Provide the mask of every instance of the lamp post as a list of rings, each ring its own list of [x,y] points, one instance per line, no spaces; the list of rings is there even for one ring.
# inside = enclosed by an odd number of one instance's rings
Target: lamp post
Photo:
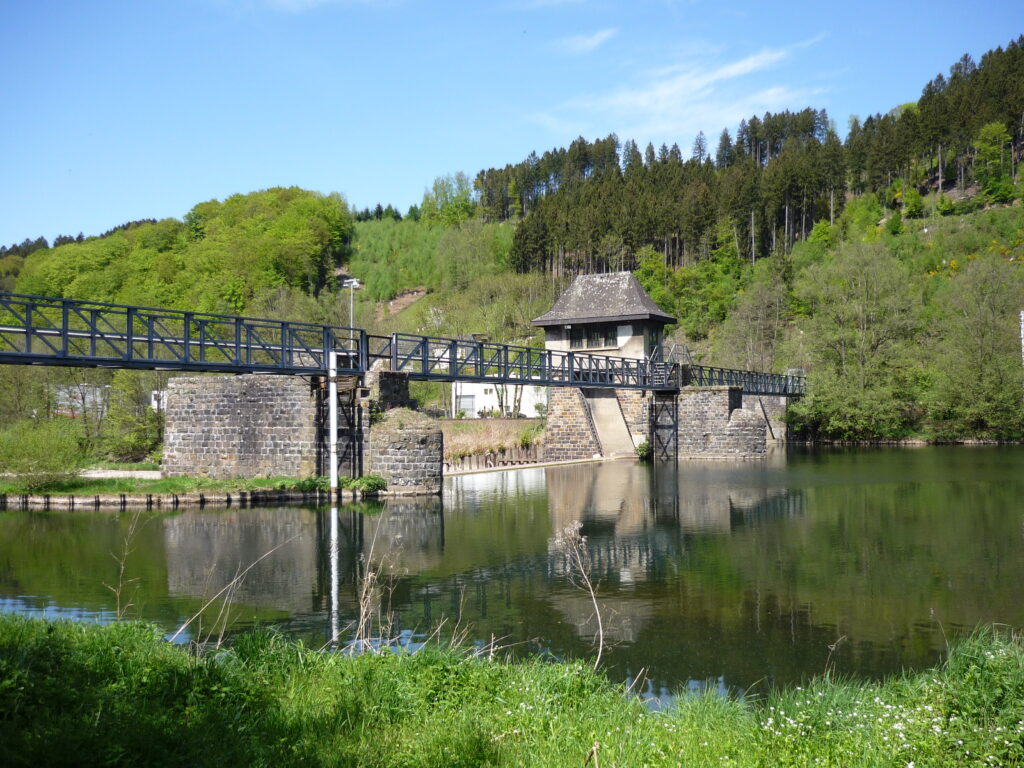
[[[337,504],[338,482],[337,451],[338,433],[338,413],[337,364],[337,349],[331,349],[328,353],[328,370],[329,428],[329,484],[332,503]],[[356,353],[355,345],[354,316],[354,289],[361,287],[360,282],[353,278],[346,278],[341,283],[342,288],[348,288],[350,293],[349,334],[350,349],[348,351],[348,364],[351,368]]]
[[[341,288],[349,288],[350,298],[349,306],[350,312],[349,311],[350,342],[354,334],[354,293],[355,289],[362,288],[361,284],[359,280],[354,278],[345,278],[341,283]]]

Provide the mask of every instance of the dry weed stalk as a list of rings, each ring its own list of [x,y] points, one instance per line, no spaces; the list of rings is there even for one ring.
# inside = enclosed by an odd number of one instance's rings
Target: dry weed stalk
[[[122,542],[122,548],[119,556],[111,552],[111,556],[118,565],[117,585],[103,584],[115,595],[116,609],[115,616],[118,621],[122,620],[127,612],[133,605],[132,601],[123,602],[123,593],[128,586],[136,583],[140,579],[136,577],[125,579],[127,559],[134,550],[133,542],[140,526],[142,510],[138,508],[133,514]]]
[[[591,563],[589,552],[586,547],[586,537],[581,535],[582,522],[577,520],[571,522],[557,534],[553,541],[554,547],[564,555],[566,563],[566,575],[570,583],[588,593],[593,607],[593,613],[597,623],[597,656],[594,663],[594,670],[598,669],[603,651],[604,643],[604,630],[601,612],[596,595],[596,589],[590,577]]]
[[[237,572],[234,578],[214,595],[194,614],[181,625],[170,639],[171,643],[175,641],[181,633],[195,621],[200,618],[205,610],[223,595],[227,595],[221,606],[218,620],[222,617],[230,600],[241,584],[242,580],[252,568],[282,547],[298,538],[302,534],[298,533],[273,547],[243,569]]]
[[[826,661],[824,671],[824,675],[825,679],[830,679],[834,671],[833,655],[838,648],[848,637],[844,634],[837,638],[835,642],[827,646],[829,651]]]
[[[391,646],[396,640],[391,636],[395,617],[389,609],[386,614],[381,607],[385,601],[380,582],[380,575],[386,564],[374,564],[374,554],[378,532],[381,527],[378,523],[371,540],[369,551],[361,558],[364,566],[362,577],[358,586],[358,615],[356,620],[354,637],[348,648],[350,652],[379,650]],[[390,606],[390,595],[394,587],[388,587],[388,603]]]

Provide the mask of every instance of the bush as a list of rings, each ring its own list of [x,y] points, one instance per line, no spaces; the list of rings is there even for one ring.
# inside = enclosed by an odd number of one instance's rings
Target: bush
[[[985,188],[985,193],[989,201],[1000,204],[1007,204],[1013,201],[1016,191],[1010,180],[1004,178],[1000,178],[991,181]]]
[[[924,201],[919,191],[914,187],[908,187],[905,192],[904,197],[904,212],[907,218],[921,218],[924,214]]]
[[[26,491],[33,492],[74,478],[84,458],[77,437],[74,423],[70,420],[62,418],[20,421],[0,432],[0,474],[15,474],[16,485]]]
[[[381,492],[387,488],[387,483],[382,476],[370,474],[350,481],[348,485],[350,489],[358,491],[364,495],[372,495]]]
[[[653,447],[650,441],[646,439],[637,446],[636,451],[639,459],[643,462],[650,462],[653,457]]]

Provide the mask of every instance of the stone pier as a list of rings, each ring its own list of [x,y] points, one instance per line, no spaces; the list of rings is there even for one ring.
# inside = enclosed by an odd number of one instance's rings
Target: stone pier
[[[679,454],[681,458],[736,459],[763,458],[767,451],[767,424],[764,418],[751,410],[744,409],[742,389],[736,387],[686,387],[681,390],[678,398],[679,436]]]

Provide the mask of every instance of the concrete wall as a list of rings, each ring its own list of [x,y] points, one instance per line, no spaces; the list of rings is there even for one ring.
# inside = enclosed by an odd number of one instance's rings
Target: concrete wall
[[[652,395],[641,390],[619,389],[615,392],[627,426],[636,445],[650,438],[650,404]]]
[[[727,459],[750,458],[763,458],[767,451],[767,428],[764,418],[742,407],[743,400],[741,389],[733,387],[685,387],[679,393],[679,454],[681,458],[716,458]]]

